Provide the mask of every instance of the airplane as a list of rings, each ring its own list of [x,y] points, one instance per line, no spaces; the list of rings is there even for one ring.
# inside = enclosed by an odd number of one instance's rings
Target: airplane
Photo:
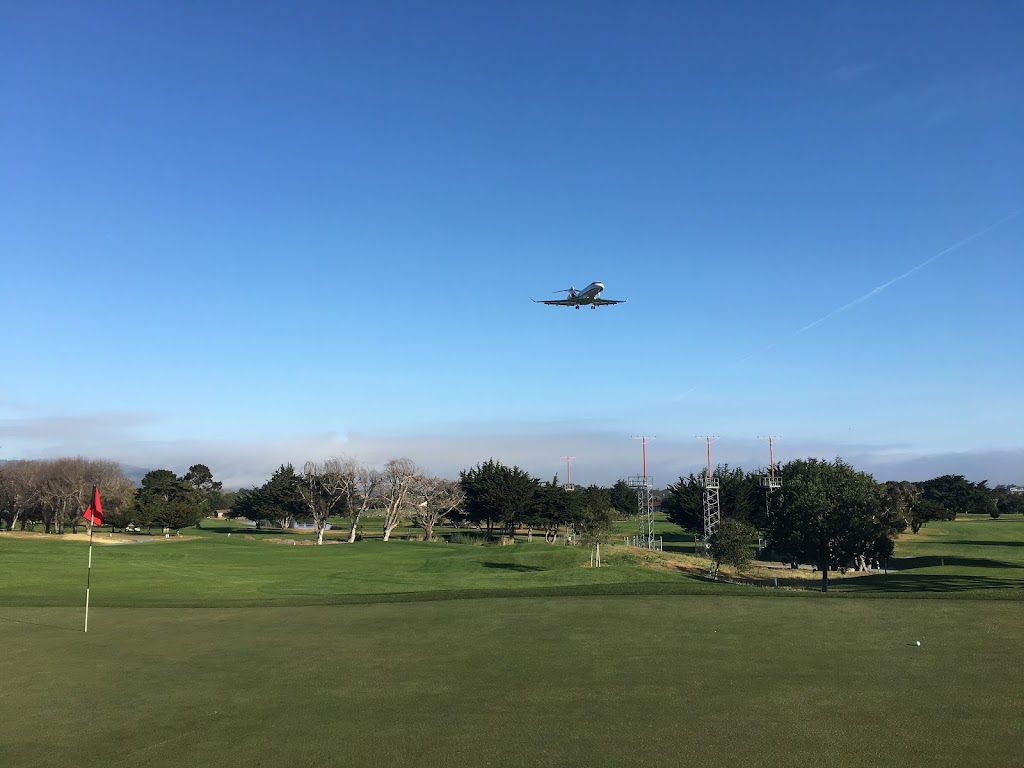
[[[530,298],[536,303],[542,303],[547,305],[568,306],[573,307],[578,310],[581,305],[590,305],[593,310],[600,306],[624,303],[625,300],[615,300],[601,299],[600,296],[605,286],[601,281],[594,281],[585,288],[579,291],[573,287],[554,292],[557,293],[564,292],[568,294],[565,299],[551,300],[537,300]]]

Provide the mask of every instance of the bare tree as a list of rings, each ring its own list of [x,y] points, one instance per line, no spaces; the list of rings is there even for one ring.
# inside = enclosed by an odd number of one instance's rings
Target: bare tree
[[[91,488],[95,485],[100,489],[105,511],[111,513],[117,513],[134,499],[134,483],[126,476],[118,463],[108,460],[98,460],[78,459],[82,462],[81,471],[76,478],[78,485],[78,497],[71,519],[73,532],[77,532],[77,526],[84,521],[83,514],[91,498]]]
[[[352,544],[355,540],[360,519],[370,506],[377,494],[381,481],[381,472],[368,467],[352,457],[346,457],[339,460],[340,470],[344,475],[346,480],[345,493],[345,509],[350,521],[350,528],[347,541]]]
[[[13,530],[20,520],[24,530],[30,510],[38,506],[40,477],[42,469],[41,462],[24,460],[10,462],[0,467],[0,513],[5,524],[6,530]]]
[[[16,463],[13,462],[0,466],[0,516],[4,523],[3,530],[10,531],[16,522],[22,508],[22,502],[16,492]]]
[[[380,496],[384,506],[384,533],[383,540],[388,541],[393,530],[409,513],[406,502],[410,490],[419,473],[416,464],[410,459],[402,457],[389,460],[381,472]]]
[[[85,508],[82,502],[84,494],[83,490],[87,481],[87,461],[81,457],[62,457],[43,462],[43,468],[39,491],[44,528],[47,533],[63,534],[66,522],[75,520]]]
[[[135,496],[136,492],[135,483],[125,475],[119,464],[111,461],[94,461],[93,466],[93,475],[91,479],[91,484],[97,485],[100,489],[105,516],[112,522],[116,519],[126,519],[132,516]],[[92,489],[86,489],[87,494]]]
[[[317,545],[322,544],[328,517],[341,511],[347,500],[351,481],[343,460],[335,458],[327,460],[321,464],[307,460],[299,485],[299,491],[310,513],[317,535]]]
[[[39,515],[33,519],[42,521],[47,532],[63,533],[68,522],[75,532],[91,496],[92,485],[99,486],[107,509],[116,510],[131,503],[135,485],[125,475],[116,461],[92,460],[81,457],[63,457],[55,459],[11,462],[0,469],[0,509],[8,529],[13,528],[20,516],[23,528],[28,515]]]
[[[415,481],[412,493],[418,501],[413,516],[414,521],[424,529],[425,541],[433,541],[433,529],[462,504],[465,495],[459,482],[436,477],[420,476]]]

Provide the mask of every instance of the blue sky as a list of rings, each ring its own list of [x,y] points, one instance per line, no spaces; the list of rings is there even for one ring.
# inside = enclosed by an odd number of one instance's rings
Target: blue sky
[[[1023,7],[1008,3],[686,3],[664,2],[82,3],[40,2],[0,4],[3,118],[0,124],[0,309],[4,316],[5,374],[0,382],[0,456],[33,458],[75,453],[179,470],[203,461],[230,484],[260,483],[278,463],[350,453],[373,463],[403,453],[442,475],[493,456],[549,478],[574,454],[573,480],[605,483],[640,470],[636,434],[658,435],[648,454],[656,483],[695,470],[705,454],[694,434],[716,434],[715,459],[752,467],[768,460],[760,435],[780,434],[778,458],[840,455],[881,478],[922,479],[949,471],[995,482],[1024,481],[1024,300],[1024,103]],[[529,302],[593,280],[626,305],[578,312]]]

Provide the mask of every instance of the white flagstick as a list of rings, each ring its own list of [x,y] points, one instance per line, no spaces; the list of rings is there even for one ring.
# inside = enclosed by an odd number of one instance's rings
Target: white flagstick
[[[93,530],[93,525],[90,521],[89,526],[89,533],[90,535],[87,574],[87,584],[85,610],[85,623],[84,630],[87,634],[88,628],[88,622],[89,600],[90,591],[91,571],[92,540]]]

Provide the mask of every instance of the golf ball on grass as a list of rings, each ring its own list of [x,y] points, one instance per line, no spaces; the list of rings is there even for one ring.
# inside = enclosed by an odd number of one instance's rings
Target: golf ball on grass
[[[920,645],[921,647],[921,643],[918,639],[916,642],[915,640],[915,645],[919,647]]]

